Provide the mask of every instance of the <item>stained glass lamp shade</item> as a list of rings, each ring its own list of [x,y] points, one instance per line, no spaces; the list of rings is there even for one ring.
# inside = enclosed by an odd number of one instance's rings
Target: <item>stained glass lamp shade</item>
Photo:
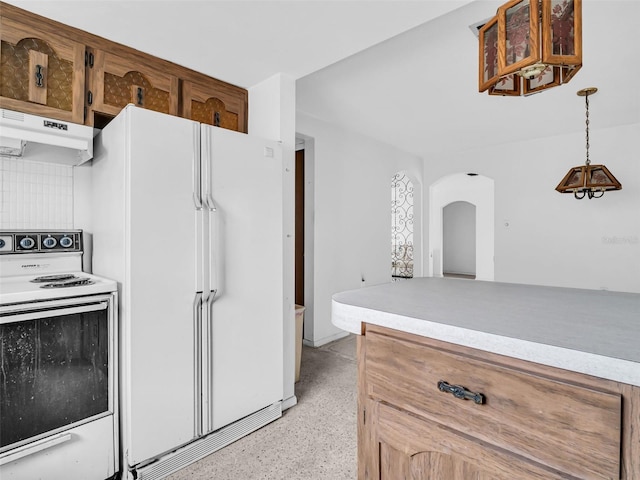
[[[520,96],[534,93],[566,83],[572,79],[582,65],[582,0],[511,0],[499,8],[496,15],[479,29],[479,91],[495,95]]]

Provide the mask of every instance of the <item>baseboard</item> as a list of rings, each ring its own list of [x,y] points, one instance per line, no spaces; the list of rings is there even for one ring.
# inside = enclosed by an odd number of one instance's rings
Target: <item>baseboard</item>
[[[283,411],[296,405],[297,403],[297,397],[294,395],[282,401],[282,409]]]
[[[346,332],[340,332],[336,334],[317,340],[312,341],[304,339],[303,341],[303,345],[312,347],[317,348],[342,338],[347,337],[351,333],[344,331]]]

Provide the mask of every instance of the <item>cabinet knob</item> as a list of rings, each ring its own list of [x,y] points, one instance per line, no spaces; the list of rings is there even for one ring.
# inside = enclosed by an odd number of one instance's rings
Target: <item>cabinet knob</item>
[[[440,380],[437,384],[438,389],[443,392],[450,393],[454,395],[454,397],[465,400],[473,400],[477,404],[485,404],[485,397],[482,393],[478,393],[472,392],[468,390],[464,387],[459,385],[450,385],[447,381]]]

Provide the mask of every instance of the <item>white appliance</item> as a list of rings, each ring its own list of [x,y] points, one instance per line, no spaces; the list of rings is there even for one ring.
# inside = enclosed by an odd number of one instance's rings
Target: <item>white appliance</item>
[[[39,116],[4,109],[0,109],[0,156],[9,157],[18,157],[37,161],[70,165],[79,165],[91,159],[93,154],[93,145],[94,129],[91,127]]]
[[[116,279],[120,286],[120,312],[122,339],[121,401],[123,465],[131,479],[159,479],[280,417],[283,387],[283,203],[281,146],[274,142],[129,105],[96,138],[92,168],[93,222],[93,272]]]
[[[82,272],[82,231],[16,231],[0,230],[0,383],[0,479],[27,480],[42,478],[78,480],[103,480],[114,477],[119,472],[118,437],[117,287],[114,281]]]

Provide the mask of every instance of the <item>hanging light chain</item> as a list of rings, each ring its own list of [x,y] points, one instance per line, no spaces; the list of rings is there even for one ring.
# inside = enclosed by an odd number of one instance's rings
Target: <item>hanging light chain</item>
[[[586,161],[585,163],[587,166],[590,165],[589,150],[589,145],[590,147],[589,140],[589,102],[588,98],[589,94],[588,91],[585,95],[586,118],[585,122],[586,126]]]

